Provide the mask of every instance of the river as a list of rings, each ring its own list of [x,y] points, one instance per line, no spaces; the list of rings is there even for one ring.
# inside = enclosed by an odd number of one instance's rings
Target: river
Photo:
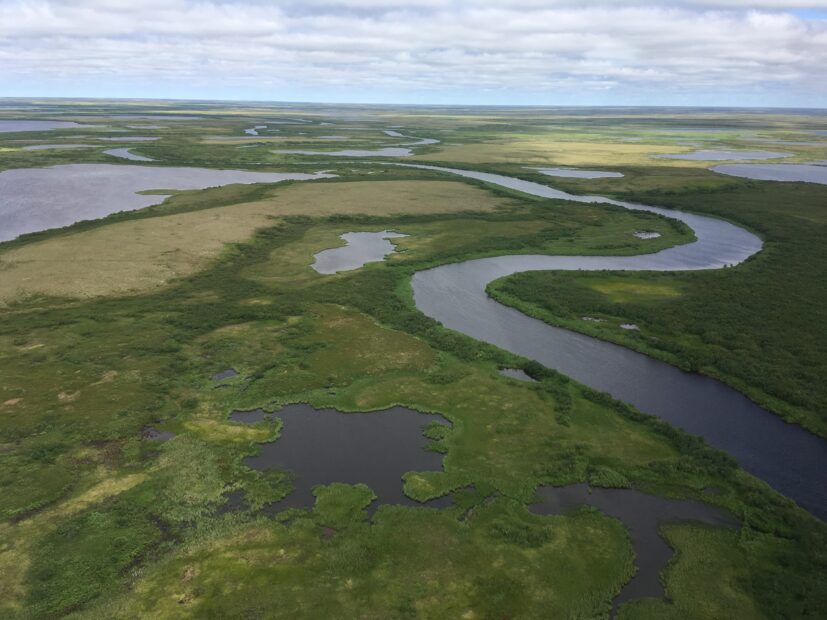
[[[445,265],[415,273],[412,279],[415,304],[422,312],[451,329],[544,364],[592,388],[607,393],[688,432],[703,437],[709,444],[730,454],[745,469],[820,518],[827,519],[827,487],[824,483],[824,473],[827,469],[827,442],[798,426],[789,424],[718,380],[686,372],[668,364],[617,345],[546,324],[496,302],[486,294],[486,285],[499,278],[528,270],[589,270],[674,271],[716,269],[741,263],[761,250],[763,244],[757,236],[727,221],[695,214],[620,201],[603,197],[574,195],[537,183],[489,173],[416,164],[396,164],[462,176],[541,197],[589,203],[599,202],[652,212],[684,222],[694,230],[697,241],[650,254],[631,256],[571,256],[515,255],[486,258]]]

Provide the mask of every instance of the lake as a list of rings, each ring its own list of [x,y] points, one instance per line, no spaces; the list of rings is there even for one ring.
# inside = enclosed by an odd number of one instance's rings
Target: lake
[[[294,173],[258,172],[179,167],[156,167],[108,164],[69,164],[43,168],[12,169],[0,172],[0,241],[7,241],[24,234],[62,227],[84,220],[98,219],[119,211],[135,210],[163,202],[165,195],[142,195],[137,192],[156,189],[177,190],[201,189],[238,183],[274,183],[289,180],[311,180],[336,176],[328,173]]]

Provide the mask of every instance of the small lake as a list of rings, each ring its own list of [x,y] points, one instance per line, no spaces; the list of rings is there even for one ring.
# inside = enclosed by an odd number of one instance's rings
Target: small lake
[[[664,589],[659,577],[674,554],[673,550],[659,534],[659,527],[662,523],[692,520],[718,526],[734,527],[737,523],[730,515],[721,509],[701,502],[673,500],[647,494],[631,489],[590,488],[585,483],[563,487],[542,487],[537,490],[542,502],[531,506],[532,512],[544,515],[563,514],[584,505],[592,506],[604,513],[621,521],[628,530],[635,556],[636,573],[613,601],[613,614],[622,603],[642,597],[664,597]]]
[[[245,464],[257,470],[277,469],[292,472],[295,490],[283,500],[269,508],[270,512],[290,508],[311,508],[316,502],[311,490],[314,486],[334,483],[365,484],[376,494],[378,503],[423,506],[404,495],[402,476],[409,471],[442,471],[443,455],[425,448],[432,442],[423,435],[424,428],[433,423],[447,423],[443,418],[400,407],[369,413],[344,413],[331,409],[317,409],[305,404],[288,405],[272,415],[259,410],[248,412],[233,412],[229,418],[240,423],[254,423],[278,417],[283,423],[280,437],[274,442],[263,444],[259,455],[244,459]],[[450,497],[446,497],[426,505],[450,505]]]
[[[106,164],[69,164],[42,168],[13,169],[0,172],[0,241],[8,241],[22,234],[62,227],[84,220],[98,219],[119,211],[129,211],[159,204],[165,200],[165,195],[143,195],[136,192],[151,190],[182,190],[201,189],[239,183],[274,183],[289,180],[311,180],[336,176],[324,173],[286,173],[177,167],[158,167]]]
[[[255,125],[254,127],[243,130],[245,134],[254,136],[258,136],[259,134],[258,130],[265,129],[267,128],[267,125]]]
[[[135,161],[150,162],[155,160],[151,158],[136,154],[131,152],[129,148],[118,148],[102,151],[106,154],[115,157]]]
[[[572,168],[530,168],[548,176],[558,177],[591,179],[606,178],[620,178],[624,176],[622,173],[617,172],[588,170],[583,170]]]
[[[389,239],[405,237],[408,235],[385,230],[380,232],[349,232],[340,236],[348,245],[324,250],[315,255],[315,261],[311,267],[319,273],[328,275],[357,269],[368,263],[381,261],[389,254],[395,252],[395,247]]]
[[[759,160],[790,157],[791,153],[758,150],[748,151],[718,150],[707,149],[709,150],[698,150],[693,152],[687,153],[668,154],[656,155],[653,157],[663,159],[692,160],[714,161],[727,160]]]
[[[67,129],[81,127],[89,127],[89,125],[82,125],[78,123],[69,121],[37,120],[0,120],[0,133],[25,132],[43,131],[61,129]]]
[[[827,184],[827,166],[816,164],[724,164],[711,167],[712,171],[727,175],[758,180],[781,181],[793,182],[797,181],[823,184]]]

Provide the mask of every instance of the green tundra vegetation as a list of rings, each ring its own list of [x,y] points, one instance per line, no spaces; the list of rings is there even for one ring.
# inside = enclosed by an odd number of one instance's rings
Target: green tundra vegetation
[[[632,600],[619,608],[618,618],[817,618],[827,607],[827,526],[701,441],[541,366],[443,328],[414,308],[409,283],[413,272],[431,265],[503,253],[593,254],[649,252],[693,240],[689,230],[652,214],[531,197],[425,171],[357,161],[272,154],[274,148],[320,147],[324,133],[348,136],[326,148],[377,148],[395,143],[380,129],[403,123],[405,135],[439,137],[445,144],[416,147],[418,159],[449,160],[538,180],[570,191],[607,194],[720,215],[762,233],[767,249],[742,267],[703,274],[531,274],[496,283],[495,294],[545,318],[720,377],[779,413],[823,433],[823,288],[823,187],[741,181],[664,159],[618,168],[623,136],[637,135],[657,153],[672,145],[661,129],[702,122],[724,126],[721,145],[744,146],[758,126],[771,125],[772,136],[796,135],[806,123],[794,117],[723,115],[581,117],[537,112],[375,109],[344,127],[305,123],[246,140],[242,130],[278,116],[338,122],[335,108],[313,108],[84,106],[83,117],[65,104],[42,112],[97,122],[110,113],[190,114],[199,120],[151,121],[164,128],[135,130],[162,138],[134,149],[157,160],[147,165],[186,165],[263,170],[332,170],[336,179],[179,192],[158,206],[32,235],[0,245],[0,615],[23,618],[607,618],[613,598],[636,571],[634,553],[624,524],[590,507],[546,517],[529,511],[539,485],[630,486],[648,493],[705,502],[729,512],[737,528],[669,521],[660,532],[676,552],[662,576],[667,598]],[[312,509],[265,510],[292,490],[290,471],[252,470],[243,461],[283,432],[279,420],[242,424],[229,420],[229,412],[301,403],[348,412],[379,411],[397,404],[446,418],[452,425],[426,427],[429,448],[443,455],[442,471],[408,471],[398,483],[423,506],[372,505],[375,491],[363,484],[318,485]],[[326,277],[309,268],[315,252],[342,244],[341,233],[387,229],[407,233],[387,261]],[[4,134],[0,140],[0,170],[66,163],[121,163],[97,150],[22,151],[23,143],[72,141],[72,129],[32,134]],[[521,167],[540,160],[515,156],[528,140],[542,145],[542,164],[611,164],[626,177],[602,180],[549,179]],[[500,367],[524,368],[539,381],[526,383],[499,375]],[[623,320],[638,323],[641,334],[614,333]],[[147,427],[175,434],[166,442],[151,439]],[[661,232],[658,240],[637,239],[638,229]],[[582,326],[577,318],[588,313],[606,321]],[[239,373],[217,383],[212,376],[230,367]],[[426,501],[449,496],[448,507],[432,508]]]

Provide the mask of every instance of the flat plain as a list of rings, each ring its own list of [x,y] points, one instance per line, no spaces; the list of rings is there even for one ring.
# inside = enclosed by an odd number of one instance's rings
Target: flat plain
[[[759,234],[763,250],[737,267],[699,272],[527,272],[496,281],[488,291],[494,298],[540,320],[627,347],[734,387],[774,414],[827,438],[827,333],[824,329],[826,185],[741,179],[708,170],[717,163],[655,157],[704,149],[757,151],[780,139],[791,163],[827,159],[826,116],[732,111],[595,110],[589,116],[553,110],[172,104],[36,104],[28,119],[73,121],[82,127],[4,133],[0,139],[0,171],[75,163],[126,165],[105,154],[113,129],[159,140],[136,142],[131,151],[154,160],[139,165],[278,172],[327,172],[332,178],[175,191],[159,205],[31,234],[0,244],[0,616],[12,618],[322,618],[607,618],[615,598],[637,571],[634,528],[588,505],[545,516],[533,510],[539,487],[585,483],[695,502],[727,513],[730,526],[670,519],[658,528],[674,554],[658,571],[664,590],[625,602],[615,610],[618,618],[742,618],[817,617],[827,608],[827,529],[824,522],[740,468],[729,456],[679,430],[533,362],[443,327],[417,310],[410,283],[414,272],[449,263],[508,254],[634,255],[694,242],[692,230],[666,217],[605,204],[544,199],[436,171],[395,165],[423,162],[514,176],[567,191],[713,215]],[[295,402],[352,414],[403,406],[449,422],[423,427],[429,450],[442,456],[442,469],[405,472],[398,481],[410,504],[379,504],[367,485],[335,483],[315,487],[313,505],[275,510],[302,472],[252,468],[244,461],[291,429],[275,415],[247,425],[230,418],[233,411],[275,412]],[[405,233],[386,260],[328,276],[311,269],[314,253],[341,245],[344,232],[384,230]],[[375,150],[412,142],[385,133],[397,126],[403,135],[440,141],[413,147],[411,158],[350,158],[280,154],[273,150]],[[622,173],[623,178],[551,178],[530,167],[576,167]],[[153,128],[130,129],[125,115],[153,115]],[[25,150],[26,146],[80,142],[96,148]],[[522,368],[536,381],[519,381],[499,374],[501,368]],[[0,107],[0,119],[17,119],[20,113]]]

